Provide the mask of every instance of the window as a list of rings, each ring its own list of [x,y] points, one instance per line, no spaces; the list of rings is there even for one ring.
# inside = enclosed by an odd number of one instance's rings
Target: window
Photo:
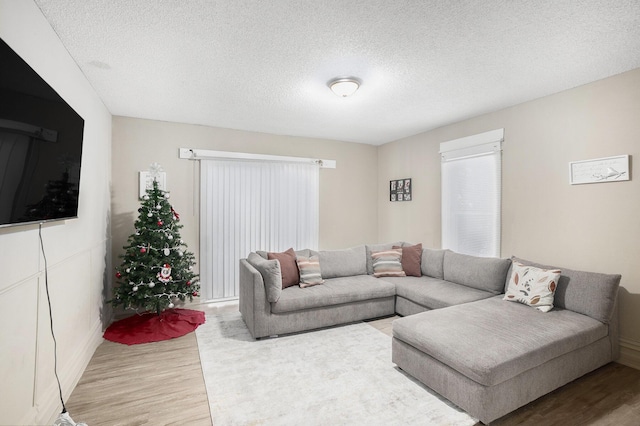
[[[501,150],[504,128],[492,131],[446,142],[440,144],[441,162],[442,216],[442,247],[461,253],[478,256],[495,257],[500,256],[501,226]]]

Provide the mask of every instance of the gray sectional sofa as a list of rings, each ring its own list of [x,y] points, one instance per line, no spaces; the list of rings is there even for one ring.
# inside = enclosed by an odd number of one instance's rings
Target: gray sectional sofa
[[[269,302],[267,292],[277,277],[278,271],[267,271],[258,256],[266,260],[267,254],[260,252],[240,261],[240,312],[253,337],[257,338],[307,330],[396,314],[403,316],[393,322],[392,359],[397,366],[486,424],[617,358],[618,354],[618,324],[616,302],[620,276],[563,269],[555,292],[554,309],[545,313],[523,304],[502,300],[511,275],[511,259],[483,258],[465,255],[446,250],[422,249],[421,276],[374,278],[370,252],[409,244],[395,243],[318,252],[304,250],[297,252],[298,256],[318,255],[324,284],[306,288],[295,286],[282,289],[274,302]],[[546,269],[554,268],[514,258],[522,263]]]

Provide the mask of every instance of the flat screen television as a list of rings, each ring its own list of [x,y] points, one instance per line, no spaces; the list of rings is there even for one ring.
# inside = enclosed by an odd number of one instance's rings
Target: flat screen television
[[[84,119],[13,50],[0,38],[0,227],[77,218],[80,186],[80,178],[84,125]]]

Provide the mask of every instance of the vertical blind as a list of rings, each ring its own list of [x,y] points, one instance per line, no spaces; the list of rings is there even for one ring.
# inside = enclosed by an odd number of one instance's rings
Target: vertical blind
[[[305,248],[317,249],[319,221],[319,166],[312,164],[262,161],[213,160],[201,160],[201,195],[200,220],[201,226],[200,259],[200,277],[203,296],[206,300],[235,298],[239,295],[238,266],[240,258],[245,258],[251,251],[261,250],[281,252],[291,247],[296,249]]]
[[[460,253],[479,256],[496,257],[500,255],[501,228],[501,152],[502,130],[492,132],[441,144],[442,226],[442,246]]]

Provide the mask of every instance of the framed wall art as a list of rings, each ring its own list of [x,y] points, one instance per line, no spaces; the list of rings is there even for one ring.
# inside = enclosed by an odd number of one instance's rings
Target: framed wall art
[[[403,178],[405,179],[390,180],[390,202],[401,201],[412,201],[412,187],[411,178]]]
[[[629,155],[618,156],[579,161],[570,162],[570,184],[574,185],[579,184],[609,182],[626,181],[630,180],[629,159]]]

